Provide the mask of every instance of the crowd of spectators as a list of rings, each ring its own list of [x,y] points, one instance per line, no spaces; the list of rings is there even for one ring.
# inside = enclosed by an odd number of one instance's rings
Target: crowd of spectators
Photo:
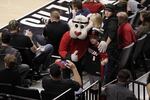
[[[48,57],[54,55],[61,56],[59,51],[62,37],[66,32],[70,31],[70,27],[67,23],[60,20],[60,12],[55,9],[50,12],[50,17],[43,30],[42,34],[36,36],[32,31],[28,30],[23,31],[20,26],[18,20],[11,20],[8,25],[8,28],[3,30],[1,36],[0,55],[4,56],[4,65],[1,65],[0,68],[2,68],[0,72],[0,83],[9,83],[14,85],[27,86],[32,83],[32,78],[28,77],[31,70],[32,74],[31,76],[36,74],[40,75],[40,65],[46,65],[45,69],[49,69],[49,75],[42,79],[42,86],[46,92],[50,92],[52,91],[56,93],[56,96],[63,92],[69,88],[73,88],[73,91],[77,91],[78,89],[83,87],[82,72],[83,71],[87,72],[89,76],[90,84],[94,83],[97,80],[101,80],[105,84],[117,78],[118,79],[118,83],[109,86],[105,89],[104,93],[107,99],[108,100],[126,100],[131,100],[129,99],[119,99],[125,96],[127,98],[131,98],[135,99],[134,94],[125,87],[130,75],[129,71],[124,68],[129,68],[127,67],[119,68],[118,63],[120,54],[122,50],[128,46],[133,43],[135,44],[137,39],[150,32],[150,11],[146,10],[139,11],[142,9],[137,7],[140,5],[145,6],[143,2],[142,3],[135,0],[118,0],[118,3],[114,5],[110,4],[104,5],[98,0],[88,0],[84,1],[80,0],[72,0],[71,5],[72,12],[69,15],[69,19],[74,19],[78,15],[83,15],[90,18],[89,19],[93,24],[92,28],[89,30],[91,34],[88,34],[88,39],[89,43],[87,51],[81,59],[80,66],[77,66],[79,63],[68,58],[64,59],[60,59],[55,61]],[[136,13],[136,12],[140,11],[140,18],[141,22],[135,30],[130,23],[128,19],[129,15]],[[68,63],[65,63],[66,69],[62,69],[59,62],[64,60]],[[68,77],[68,73],[73,73],[73,80],[69,79],[63,79],[66,78],[70,78],[70,76]],[[101,47],[100,46],[102,41],[106,45]],[[51,63],[50,70],[48,67],[50,61]],[[41,43],[38,39],[45,41]],[[82,66],[82,70],[78,67]],[[93,9],[92,4],[94,7]]]

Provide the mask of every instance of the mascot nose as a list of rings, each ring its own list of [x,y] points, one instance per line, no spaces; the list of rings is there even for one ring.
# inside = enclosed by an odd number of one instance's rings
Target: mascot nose
[[[78,37],[81,33],[82,32],[75,32],[75,33]]]

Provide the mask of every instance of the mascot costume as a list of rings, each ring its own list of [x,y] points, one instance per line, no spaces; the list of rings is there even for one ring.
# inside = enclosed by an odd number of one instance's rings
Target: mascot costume
[[[70,29],[70,31],[66,32],[63,36],[60,43],[59,48],[59,52],[60,56],[64,59],[69,59],[74,62],[77,68],[80,75],[81,75],[81,74],[83,70],[82,64],[81,64],[83,56],[84,56],[88,48],[89,44],[89,40],[87,36],[89,31],[93,26],[92,20],[91,22],[89,19],[89,18],[84,16],[80,14],[80,15],[75,16],[75,17],[68,22]],[[70,76],[70,72],[65,71],[63,74],[64,74],[64,78],[69,78]],[[99,43],[103,46],[98,46],[104,49],[105,46],[105,42],[103,41],[104,43]]]

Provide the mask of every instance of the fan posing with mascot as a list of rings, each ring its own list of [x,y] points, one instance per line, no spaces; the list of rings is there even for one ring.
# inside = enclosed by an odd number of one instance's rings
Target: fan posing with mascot
[[[59,53],[63,60],[64,58],[64,60],[68,59],[72,60],[76,65],[79,73],[81,77],[82,72],[84,69],[82,65],[82,61],[84,57],[84,56],[86,53],[89,46],[89,41],[88,34],[92,31],[90,31],[93,27],[93,22],[87,17],[83,15],[79,14],[80,15],[76,15],[73,19],[70,19],[68,23],[70,28],[70,31],[69,31],[65,33],[64,34],[61,40],[59,48]],[[107,48],[106,42],[105,41],[101,41],[97,47],[98,47],[99,52],[105,52]],[[63,77],[66,78],[70,78],[70,74],[69,69],[65,68],[67,69],[64,69],[63,73]]]

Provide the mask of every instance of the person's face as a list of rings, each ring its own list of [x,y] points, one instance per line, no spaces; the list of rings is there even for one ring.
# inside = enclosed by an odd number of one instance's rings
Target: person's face
[[[96,45],[98,41],[97,40],[97,39],[90,37],[90,42],[92,45]]]
[[[78,8],[72,5],[72,10],[75,10],[73,11],[78,12]]]
[[[105,10],[105,15],[107,18],[111,16],[112,14],[113,13],[108,10]]]

